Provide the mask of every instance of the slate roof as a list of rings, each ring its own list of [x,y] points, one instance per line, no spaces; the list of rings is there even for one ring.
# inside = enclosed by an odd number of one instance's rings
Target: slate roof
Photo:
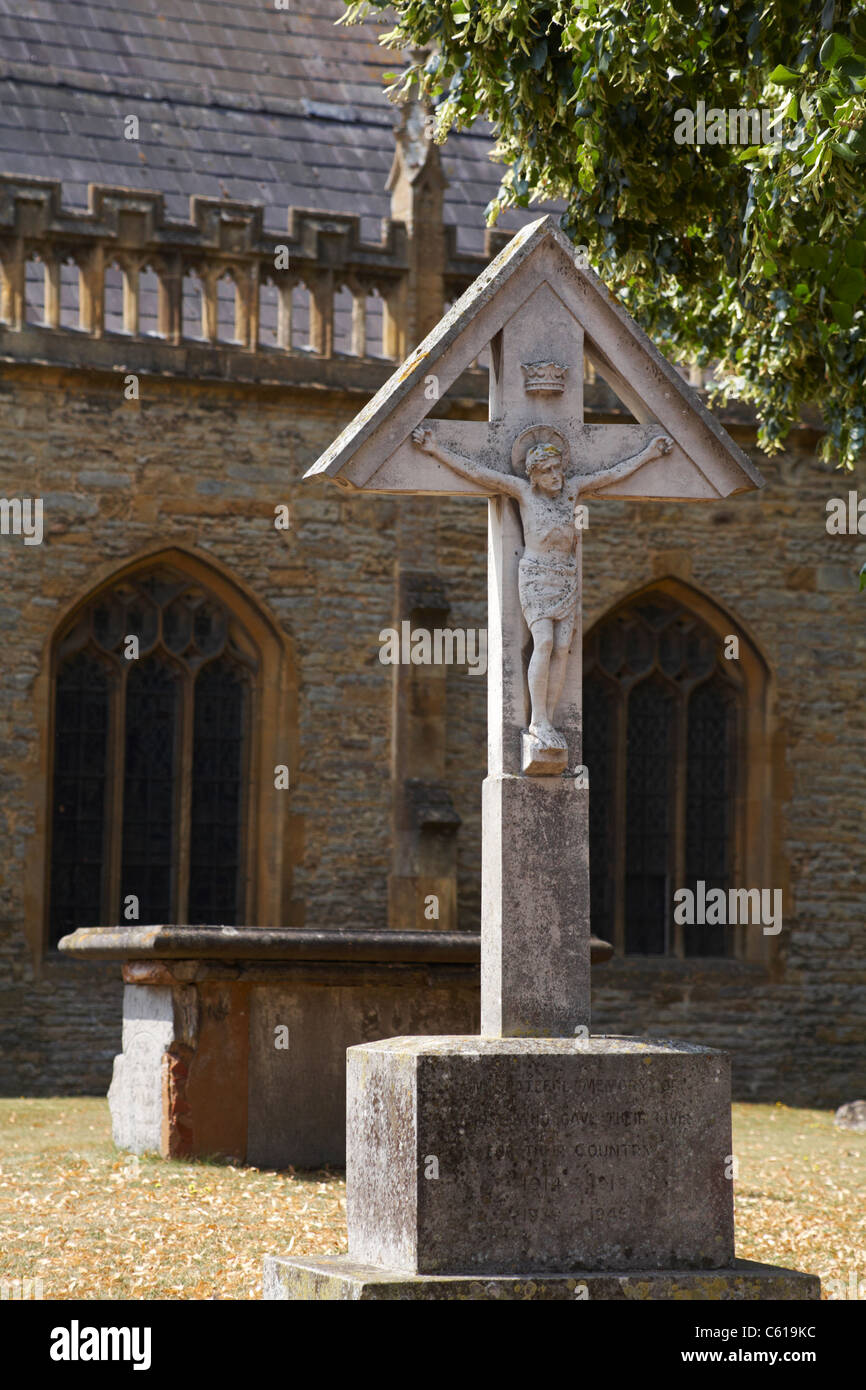
[[[186,218],[192,193],[263,203],[267,227],[284,230],[288,205],[361,215],[364,235],[377,234],[379,220],[390,212],[385,184],[392,158],[395,109],[382,93],[382,74],[401,62],[376,42],[388,25],[334,26],[344,7],[341,0],[290,0],[286,11],[259,0],[0,0],[0,172],[62,179],[66,203],[84,207],[89,182],[162,191],[170,216]],[[451,136],[442,150],[447,179],[446,220],[458,225],[460,247],[475,251],[483,245],[484,207],[498,185],[497,168],[489,162],[490,132],[483,126]],[[124,140],[124,117],[139,116],[140,140]],[[538,214],[512,213],[501,225],[512,230]]]

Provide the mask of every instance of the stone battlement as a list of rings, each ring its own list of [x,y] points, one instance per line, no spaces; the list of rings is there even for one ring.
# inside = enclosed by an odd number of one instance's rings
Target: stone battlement
[[[337,360],[343,385],[354,364],[399,361],[418,337],[417,310],[423,294],[423,318],[438,317],[446,302],[459,297],[508,237],[488,229],[483,254],[458,251],[455,227],[440,225],[440,236],[425,241],[425,256],[417,255],[425,229],[410,220],[382,219],[379,241],[363,240],[360,217],[290,207],[285,234],[265,229],[262,205],[193,196],[188,221],[167,218],[162,194],[91,184],[87,210],[64,207],[61,184],[51,180],[0,175],[0,352],[6,358],[108,368],[118,365],[168,372],[279,380],[329,378],[322,364]],[[358,388],[371,383],[360,373]]]

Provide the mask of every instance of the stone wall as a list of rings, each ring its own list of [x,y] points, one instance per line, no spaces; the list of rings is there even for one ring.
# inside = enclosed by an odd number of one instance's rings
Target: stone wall
[[[0,1090],[36,1093],[106,1090],[120,1038],[120,967],[80,965],[51,954],[35,963],[24,937],[39,940],[40,924],[25,921],[25,872],[35,841],[35,809],[49,789],[37,771],[47,755],[47,714],[33,698],[54,631],[64,614],[113,569],[158,546],[187,548],[216,562],[273,614],[293,641],[299,699],[299,774],[289,794],[299,829],[291,893],[297,925],[333,927],[387,926],[387,877],[390,867],[390,729],[392,669],[379,661],[379,632],[392,622],[395,520],[401,500],[344,497],[327,484],[298,486],[302,475],[359,408],[357,396],[143,379],[140,401],[125,401],[121,375],[9,367],[0,383],[0,496],[43,497],[45,542],[27,547],[18,536],[2,537],[4,657],[2,679],[3,792],[0,967]],[[449,775],[466,828],[459,879],[467,924],[478,923],[479,815],[485,716],[485,681],[456,673],[459,709],[450,732]],[[442,521],[453,623],[484,624],[484,506],[452,507],[453,519]],[[274,507],[285,501],[291,508],[292,530],[274,529]]]
[[[3,653],[1,718],[4,771],[0,892],[0,1091],[42,1093],[105,1091],[121,1026],[121,969],[33,956],[25,943],[25,867],[34,850],[35,807],[48,790],[37,774],[48,734],[34,695],[56,623],[109,570],[158,545],[186,547],[212,559],[267,607],[294,641],[299,704],[299,776],[290,794],[300,827],[291,895],[306,926],[383,927],[386,923],[389,838],[391,669],[379,663],[378,633],[392,621],[396,514],[403,501],[349,495],[298,480],[360,406],[357,394],[143,378],[141,402],[124,401],[121,375],[8,365],[0,382],[0,496],[43,496],[46,539],[28,548],[15,536],[1,540]],[[862,694],[866,627],[855,574],[866,557],[866,539],[826,534],[825,502],[866,481],[841,477],[814,463],[810,439],[780,461],[757,460],[769,483],[762,493],[711,505],[592,503],[584,554],[586,623],[652,579],[673,576],[711,598],[748,632],[771,669],[776,814],[766,819],[774,886],[785,891],[785,929],[766,962],[617,961],[595,973],[594,1030],[665,1034],[732,1050],[735,1096],[832,1106],[863,1092],[866,1027],[862,781],[866,728]],[[485,760],[486,682],[464,669],[448,670],[447,780],[463,824],[458,834],[458,927],[474,928],[479,922],[480,786]],[[485,504],[430,499],[431,525],[454,628],[485,625]],[[291,505],[294,526],[286,534],[273,528],[274,505]]]
[[[714,505],[593,503],[584,557],[587,625],[613,604],[655,577],[674,575],[709,596],[749,633],[771,672],[773,801],[762,816],[761,833],[767,840],[771,881],[761,886],[783,888],[784,926],[767,964],[703,961],[617,960],[597,973],[593,1031],[654,1032],[729,1049],[734,1057],[734,1098],[780,1099],[792,1104],[834,1106],[866,1089],[866,841],[863,834],[862,785],[866,735],[863,690],[866,661],[866,608],[857,590],[857,571],[866,558],[866,537],[828,535],[825,502],[856,488],[866,496],[866,470],[847,476],[816,463],[809,439],[773,461],[749,449],[767,481],[763,491]],[[743,448],[749,436],[733,430]]]

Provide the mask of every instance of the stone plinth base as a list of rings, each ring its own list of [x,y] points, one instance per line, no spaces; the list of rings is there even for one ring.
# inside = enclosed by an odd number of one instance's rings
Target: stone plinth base
[[[760,1300],[815,1301],[821,1297],[818,1277],[787,1269],[748,1261],[734,1261],[730,1268],[708,1271],[634,1271],[619,1274],[581,1271],[565,1275],[479,1276],[425,1276],[356,1263],[346,1256],[293,1258],[271,1255],[264,1259],[264,1299],[272,1301],[326,1300],[473,1301],[527,1301],[626,1300],[643,1301],[722,1300],[755,1301]]]
[[[525,1276],[525,1271],[568,1275],[572,1270],[729,1269],[734,1260],[729,1061],[722,1052],[670,1040],[614,1037],[542,1038],[444,1037],[396,1038],[349,1048],[347,1059],[347,1211],[350,1257],[381,1269],[408,1269],[424,1275]]]
[[[558,776],[565,771],[568,761],[568,748],[546,747],[533,735],[524,730],[521,740],[521,766],[524,774],[534,776]]]

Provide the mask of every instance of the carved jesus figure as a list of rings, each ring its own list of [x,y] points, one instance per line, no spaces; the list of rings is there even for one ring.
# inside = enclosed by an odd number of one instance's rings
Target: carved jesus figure
[[[647,462],[669,452],[674,442],[666,435],[657,436],[638,453],[594,474],[580,475],[567,472],[563,458],[564,438],[560,447],[549,439],[537,442],[525,453],[525,477],[484,466],[439,444],[431,430],[420,425],[411,434],[415,444],[460,475],[517,500],[524,534],[524,551],[519,563],[519,596],[524,616],[534,644],[528,672],[531,713],[529,732],[543,749],[564,749],[567,744],[552,723],[562,690],[575,627],[578,586],[575,513],[579,498],[591,496],[600,488],[626,477]],[[541,427],[533,432],[556,438],[559,432]]]

